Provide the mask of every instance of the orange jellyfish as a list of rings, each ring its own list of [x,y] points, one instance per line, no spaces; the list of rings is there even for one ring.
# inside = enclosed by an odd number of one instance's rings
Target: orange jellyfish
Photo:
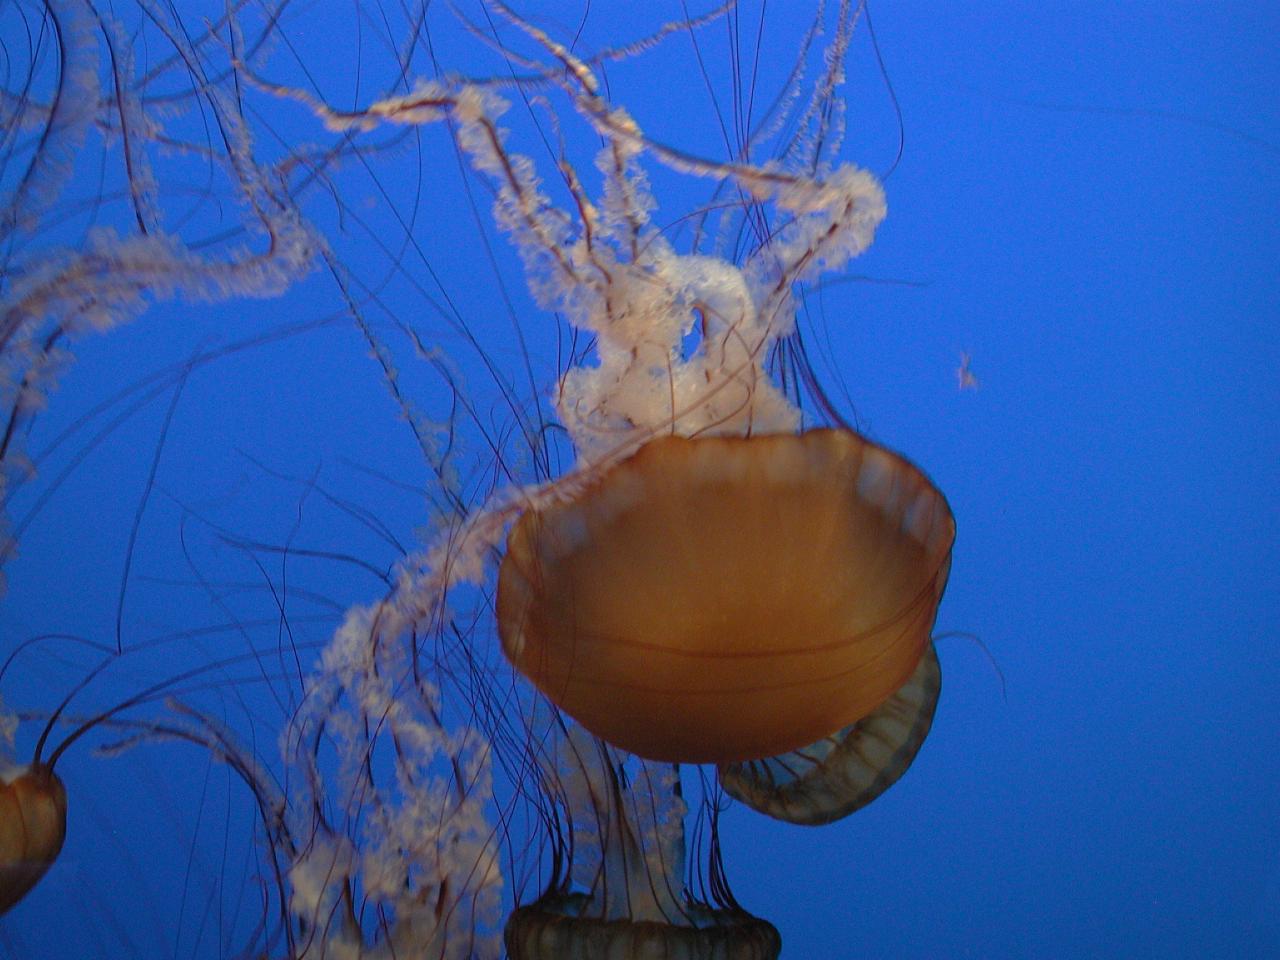
[[[67,806],[65,788],[50,766],[36,763],[0,774],[0,914],[5,913],[37,883],[57,858],[65,839]]]
[[[235,84],[311,105],[347,146],[380,125],[448,124],[467,163],[493,183],[494,219],[521,253],[536,302],[568,320],[583,344],[558,369],[554,409],[578,460],[566,475],[499,492],[480,508],[457,496],[434,544],[405,562],[383,601],[350,611],[312,675],[301,677],[281,741],[288,792],[214,721],[194,716],[189,726],[146,723],[138,737],[188,740],[229,764],[251,789],[271,852],[271,892],[290,955],[495,956],[505,896],[514,902],[502,939],[514,960],[632,957],[771,959],[780,953],[779,932],[735,903],[719,861],[715,802],[703,802],[701,840],[711,852],[692,867],[679,763],[717,763],[724,790],[765,814],[804,823],[827,822],[871,801],[907,768],[929,729],[940,681],[929,635],[947,577],[954,526],[944,498],[915,466],[848,429],[805,429],[795,384],[813,385],[795,336],[795,289],[862,253],[887,209],[876,178],[838,159],[841,64],[862,7],[844,1],[810,97],[801,87],[799,63],[761,137],[747,128],[718,162],[665,146],[608,97],[602,66],[658,42],[673,30],[587,60],[493,1],[546,62],[510,53],[529,76],[510,81],[427,80],[395,84],[365,110],[336,109],[262,75],[277,69],[233,37]],[[265,294],[301,275],[321,243],[255,164],[234,163],[235,181],[271,240],[269,255],[193,260],[148,237],[117,246],[158,275],[122,273],[98,246],[89,251],[103,290],[165,288],[176,269],[193,289]],[[740,263],[677,247],[678,232],[654,224],[642,157],[738,193],[733,208],[757,233]],[[594,195],[561,154],[558,183],[543,184],[533,160],[507,151],[501,89],[557,87],[586,125],[604,186]],[[3,784],[23,823],[56,824],[4,835],[2,907],[22,897],[57,854],[66,799],[33,768]],[[459,584],[488,590],[503,541],[508,545],[497,573],[497,630],[511,664],[490,668],[471,632],[457,627],[449,593]],[[551,836],[550,874],[528,866],[508,824],[521,809]],[[47,290],[34,284],[20,292],[24,321],[46,315]],[[236,160],[252,155],[246,128],[232,112],[224,120]],[[84,282],[64,313],[103,303],[98,287]],[[760,145],[791,120],[770,163],[751,162]],[[85,275],[81,257],[69,253],[56,278]],[[131,315],[132,300],[103,308],[113,323]],[[733,8],[732,3],[677,31],[689,33]],[[138,190],[138,223],[148,223],[148,193]],[[820,11],[803,44],[823,32]],[[70,101],[99,102],[86,86]],[[450,498],[444,463],[432,461]]]
[[[847,430],[815,430],[801,435],[655,439],[573,499],[526,512],[511,532],[499,579],[498,620],[505,651],[515,666],[555,703],[598,736],[639,756],[672,762],[723,763],[757,759],[794,750],[868,716],[906,683],[925,652],[948,573],[954,524],[944,499],[918,468]]]
[[[215,661],[154,684],[90,716],[73,718],[67,712],[72,700],[113,665],[126,658],[127,652],[111,653],[81,679],[46,718],[29,763],[6,762],[17,723],[16,715],[5,715],[0,701],[0,916],[7,912],[25,897],[53,866],[63,848],[67,831],[67,790],[54,768],[71,746],[97,727],[139,728],[155,734],[160,728],[153,723],[123,719],[130,710],[165,697],[174,683],[220,669],[230,661]],[[18,653],[36,645],[28,639],[0,667],[0,681],[4,681]],[[60,721],[71,722],[74,728],[54,746],[54,730]]]
[[[909,680],[878,708],[860,720],[798,750],[763,759],[720,765],[717,778],[727,793],[757,811],[782,821],[805,825],[821,825],[845,817],[877,799],[905,773],[914,760],[930,731],[941,688],[941,669],[931,643]]]
[[[557,204],[529,158],[509,153],[499,119],[507,106],[491,86],[437,80],[356,111],[334,109],[304,91],[254,83],[310,105],[329,127],[348,136],[389,124],[453,123],[468,163],[494,181],[494,219],[520,250],[535,299],[590,338],[590,357],[575,354],[554,388],[556,414],[577,454],[576,467],[557,479],[504,492],[442,532],[388,608],[401,618],[398,631],[445,608],[444,595],[460,583],[488,588],[490,564],[506,538],[496,584],[496,619],[503,650],[518,674],[536,688],[522,737],[540,783],[536,807],[553,835],[552,873],[536,900],[519,905],[506,922],[503,941],[512,958],[669,957],[776,958],[781,946],[776,929],[736,905],[719,864],[714,802],[706,804],[709,883],[695,891],[686,870],[685,815],[679,763],[719,763],[725,789],[768,815],[812,824],[835,819],[872,800],[905,770],[928,731],[940,681],[929,637],[948,575],[955,523],[944,499],[918,467],[846,428],[806,429],[794,385],[815,385],[795,335],[796,288],[862,253],[887,211],[881,186],[867,171],[823,157],[829,101],[857,13],[843,4],[825,75],[803,116],[819,129],[788,147],[785,163],[714,162],[649,139],[626,109],[608,101],[594,65],[495,3],[552,62],[528,67],[561,90],[602,145],[595,159],[605,187],[593,196],[565,161],[558,164],[570,205]],[[739,262],[682,252],[650,220],[655,204],[639,158],[645,155],[677,171],[729,184],[765,213],[758,246]],[[364,644],[343,646],[330,661],[344,671],[371,658]]]
[[[595,957],[752,960],[774,960],[781,949],[781,938],[774,925],[743,910],[729,891],[720,857],[714,808],[704,805],[699,814],[710,842],[695,872],[706,871],[707,884],[690,885],[687,881],[686,809],[677,766],[638,760],[590,735],[585,729],[552,716],[544,727],[535,710],[532,725],[537,734],[533,756],[542,773],[545,793],[554,801],[568,842],[556,840],[553,877],[537,899],[517,907],[505,923],[504,942],[511,960],[590,960]]]
[[[18,718],[6,714],[0,700],[0,915],[4,914],[25,897],[53,865],[62,850],[67,831],[67,796],[64,784],[53,770],[66,745],[79,734],[74,735],[45,758],[43,749],[52,726],[52,719],[37,743],[31,763],[15,764],[9,758]],[[0,679],[4,678],[7,662],[0,665]]]

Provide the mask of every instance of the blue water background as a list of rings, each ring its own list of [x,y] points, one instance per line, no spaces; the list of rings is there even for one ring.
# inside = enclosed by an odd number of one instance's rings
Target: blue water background
[[[822,830],[775,824],[736,806],[722,820],[730,882],[741,903],[780,927],[786,958],[1263,958],[1280,956],[1280,149],[1280,9],[1273,3],[908,3],[874,5],[874,28],[906,138],[896,166],[897,119],[863,27],[851,61],[846,158],[886,176],[890,215],[851,280],[808,292],[805,301],[812,356],[833,396],[866,433],[921,463],[949,498],[960,528],[938,630],[975,634],[940,642],[945,686],[932,735],[906,778],[867,810]],[[422,460],[357,332],[338,323],[198,368],[183,387],[140,534],[124,626],[133,639],[227,619],[199,593],[156,585],[197,576],[184,562],[180,537],[201,538],[200,572],[221,583],[259,580],[240,549],[218,541],[192,514],[213,518],[243,538],[346,553],[386,567],[397,551],[290,478],[320,477],[326,489],[375,511],[408,547],[424,521]],[[221,767],[137,751],[112,761],[79,750],[63,760],[73,811],[64,858],[26,902],[0,921],[0,957],[218,957],[217,929],[244,921],[254,890],[230,906],[208,892],[221,876],[242,878],[254,828]],[[27,531],[2,604],[5,645],[47,629],[113,638],[125,547],[171,396],[167,390],[96,444]],[[33,448],[118,387],[203,347],[339,309],[332,287],[317,281],[277,301],[162,305],[119,333],[84,341],[30,441]],[[489,260],[466,202],[452,195],[423,208],[426,259],[526,404],[531,393]],[[683,44],[674,41],[615,71],[620,96],[650,134],[708,156],[724,155],[708,97]],[[396,306],[434,332],[482,415],[501,425],[504,394],[420,298]],[[499,272],[533,338],[535,379],[545,405],[555,358],[551,322],[530,304],[515,254],[489,229]],[[354,565],[296,562],[294,579],[347,603],[379,597],[383,584]],[[586,38],[631,37],[680,10],[623,13],[597,3]],[[33,659],[29,682],[54,693],[82,674],[83,657]],[[711,189],[655,170],[659,210],[686,211]],[[271,756],[278,730],[231,705],[224,718]],[[405,370],[425,412],[446,417],[448,400],[431,374]],[[171,669],[163,659],[100,689],[99,704]],[[548,159],[518,112],[512,148]],[[307,133],[300,113],[281,110],[279,129]],[[979,388],[959,389],[963,353]],[[228,637],[192,639],[217,657]],[[277,584],[286,568],[278,556],[262,559]]]

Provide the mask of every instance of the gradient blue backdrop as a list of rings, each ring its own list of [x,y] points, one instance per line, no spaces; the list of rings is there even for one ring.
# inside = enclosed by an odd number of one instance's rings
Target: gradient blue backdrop
[[[842,823],[818,830],[777,825],[736,807],[723,820],[729,874],[741,903],[780,927],[786,958],[1262,958],[1280,956],[1280,248],[1280,10],[1275,3],[877,3],[872,9],[881,55],[903,118],[904,154],[886,181],[890,216],[855,272],[875,281],[832,284],[806,297],[814,357],[834,396],[870,435],[919,461],[948,495],[960,528],[939,629],[976,633],[1004,676],[971,640],[943,640],[944,691],[933,733],[910,773],[880,801]],[[242,551],[218,542],[186,509],[248,537],[391,563],[398,552],[289,479],[318,475],[327,489],[373,510],[411,547],[426,472],[358,333],[342,323],[236,354],[193,372],[177,405],[140,535],[124,622],[135,638],[221,618],[164,579],[191,581],[178,538],[203,538],[200,569],[221,582],[255,579]],[[73,816],[64,862],[0,926],[0,958],[214,956],[221,908],[209,908],[208,879],[231,874],[217,850],[251,844],[251,822],[216,797],[222,772],[140,759],[123,782],[107,761],[78,750],[65,759]],[[112,636],[125,546],[171,393],[166,391],[102,439],[25,532],[0,611],[6,644],[46,629]],[[338,310],[322,277],[278,301],[158,308],[116,335],[85,341],[29,441],[33,449],[119,386],[203,347]],[[465,203],[442,197],[427,210],[428,259],[466,322],[487,343],[524,403],[531,394],[491,267]],[[724,155],[709,98],[680,39],[616,71],[618,95],[652,134],[708,155]],[[862,27],[850,70],[847,158],[883,174],[893,163],[898,126]],[[489,229],[499,273],[530,336],[544,402],[555,355],[553,323],[530,306],[514,253]],[[396,306],[434,332],[479,408],[502,420],[502,393],[420,298]],[[315,565],[294,577],[344,604],[380,595],[380,581],[348,564]],[[595,3],[585,42],[634,36],[680,9],[621,13],[621,3]],[[654,173],[658,202],[674,216],[707,196],[708,186]],[[431,374],[405,372],[424,411],[442,417],[448,408]],[[346,45],[345,4],[313,11],[330,44]],[[43,660],[29,682],[63,690],[76,666]],[[282,109],[277,128],[319,138],[303,116]],[[960,355],[967,352],[980,389],[958,390]],[[512,148],[545,156],[517,117]],[[276,731],[263,725],[257,749],[271,753]]]

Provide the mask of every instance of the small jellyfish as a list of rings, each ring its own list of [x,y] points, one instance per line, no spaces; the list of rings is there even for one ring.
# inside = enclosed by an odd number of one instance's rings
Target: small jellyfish
[[[47,871],[61,851],[66,835],[67,800],[64,785],[48,764],[36,763],[0,771],[0,914],[5,913],[28,893]]]
[[[684,882],[687,850],[684,823],[686,812],[677,766],[633,760],[578,727],[550,723],[536,759],[572,830],[572,841],[556,860],[563,866],[539,898],[518,907],[507,920],[503,939],[511,960],[593,960],[597,957],[750,960],[775,960],[781,948],[781,936],[772,924],[745,911],[725,887],[717,848],[706,859],[715,887],[713,903],[689,894]]]

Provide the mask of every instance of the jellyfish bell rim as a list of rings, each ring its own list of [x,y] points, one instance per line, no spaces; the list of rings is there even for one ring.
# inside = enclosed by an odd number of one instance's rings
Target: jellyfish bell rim
[[[560,497],[527,509],[511,527],[498,575],[497,618],[502,647],[511,664],[559,707],[600,738],[642,757],[668,762],[727,763],[784,754],[864,718],[907,682],[926,649],[947,578],[956,525],[948,504],[927,476],[907,459],[845,428],[820,428],[797,434],[656,438]]]
[[[627,959],[660,957],[678,960],[713,957],[728,960],[776,960],[781,950],[781,937],[776,927],[767,921],[737,909],[706,910],[691,907],[685,923],[665,923],[596,917],[589,914],[590,898],[583,895],[552,894],[513,910],[504,927],[504,944],[512,960],[594,960],[599,957]]]
[[[718,766],[717,778],[728,795],[756,811],[779,821],[807,826],[820,826],[842,819],[875,801],[904,776],[916,759],[931,729],[942,686],[942,668],[932,642],[908,682],[870,715],[820,741],[783,756]]]

